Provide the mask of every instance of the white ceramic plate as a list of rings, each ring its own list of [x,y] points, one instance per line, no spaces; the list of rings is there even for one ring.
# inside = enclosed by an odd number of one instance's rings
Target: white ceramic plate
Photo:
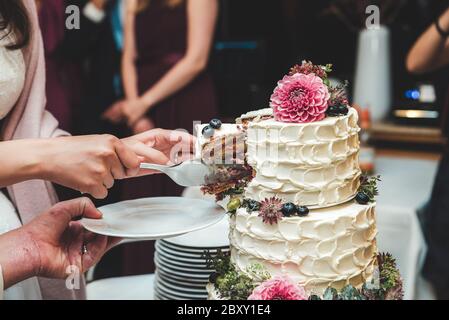
[[[175,299],[196,299],[200,300],[203,299],[207,299],[207,293],[201,294],[197,294],[183,293],[169,289],[165,285],[160,283],[161,282],[157,282],[156,285],[158,291],[167,297],[171,297]]]
[[[214,270],[203,269],[199,269],[187,267],[181,267],[175,266],[172,264],[167,264],[166,262],[162,261],[161,261],[159,257],[155,257],[155,261],[156,265],[160,268],[162,268],[169,272],[190,274],[190,276],[203,277],[209,277],[209,276]]]
[[[207,265],[207,261],[205,260],[198,260],[175,257],[173,255],[169,255],[159,250],[157,251],[156,251],[155,255],[157,255],[164,260],[172,262],[175,264],[182,265],[189,265],[193,267],[206,267]]]
[[[170,248],[165,246],[162,244],[158,242],[157,241],[155,246],[156,250],[156,251],[160,251],[166,253],[166,255],[176,257],[176,258],[181,257],[187,259],[198,260],[205,261],[204,253],[200,252],[196,253],[188,253],[177,250],[174,250]]]
[[[207,294],[206,287],[208,285],[204,284],[201,286],[196,286],[184,285],[177,282],[170,281],[165,278],[157,277],[157,284],[161,284],[170,289],[175,291],[179,290],[181,292],[192,294]]]
[[[90,219],[82,219],[81,223],[88,230],[95,233],[104,235],[129,239],[150,240],[173,237],[206,228],[222,220],[225,212],[221,207],[212,202],[203,200],[177,197],[160,197],[158,198],[150,198],[140,199],[122,202],[102,207],[98,209],[103,213],[103,218],[98,220]]]
[[[159,278],[163,279],[167,278],[173,280],[189,283],[191,283],[194,285],[207,285],[208,282],[209,284],[209,277],[201,278],[194,278],[187,276],[182,276],[178,274],[173,274],[159,268],[158,269],[157,267],[156,272],[159,276]]]
[[[191,253],[173,249],[170,247],[166,246],[161,242],[156,242],[156,246],[155,244],[156,249],[165,253],[169,256],[173,256],[177,258],[180,257],[187,259],[206,261],[206,259],[204,255],[204,251],[199,251],[196,253]],[[216,250],[214,251],[210,251],[210,253],[213,257],[217,255],[217,251]],[[224,253],[226,253],[230,251],[229,246],[226,250],[220,250]]]
[[[182,263],[175,261],[172,259],[168,259],[160,254],[156,253],[155,255],[155,259],[157,259],[162,263],[165,265],[171,265],[176,268],[184,268],[193,270],[197,270],[202,271],[200,270],[205,270],[213,272],[216,271],[212,268],[208,267],[208,265],[206,264],[200,264]]]
[[[206,283],[209,279],[210,274],[206,273],[202,274],[196,274],[189,272],[184,272],[176,270],[173,270],[166,266],[162,265],[160,265],[156,260],[155,262],[156,268],[160,273],[180,280],[184,279],[188,281],[192,281],[201,282],[206,281]]]
[[[171,278],[156,271],[155,276],[158,280],[159,281],[170,283],[174,285],[177,285],[182,287],[198,289],[202,289],[206,288],[207,282],[199,282],[185,281],[172,278]]]
[[[219,247],[229,247],[229,216],[224,214],[222,220],[211,227],[177,237],[172,238],[165,241],[171,244],[183,247],[184,248],[192,250],[198,249],[203,250],[207,248],[213,249]]]
[[[193,288],[180,286],[176,284],[172,284],[168,282],[159,279],[159,285],[161,285],[166,288],[182,294],[191,295],[189,294],[196,295],[207,295],[206,286],[203,287],[205,288]]]
[[[205,251],[210,251],[211,253],[215,253],[219,250],[223,251],[229,249],[229,245],[220,247],[190,247],[178,245],[164,240],[163,240],[161,241],[160,241],[162,246],[178,251],[187,253],[192,254],[204,254]],[[209,231],[210,228],[205,229]],[[192,232],[195,233],[197,232]],[[182,235],[185,236],[187,235]]]

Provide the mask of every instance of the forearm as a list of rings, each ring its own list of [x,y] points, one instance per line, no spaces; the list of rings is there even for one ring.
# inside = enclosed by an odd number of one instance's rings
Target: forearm
[[[204,69],[206,63],[192,61],[187,58],[185,58],[180,61],[159,80],[156,84],[143,94],[141,98],[144,104],[150,108],[155,105],[181,90],[196,78],[200,72]]]
[[[122,64],[122,75],[125,94],[126,99],[137,99],[139,95],[138,89],[137,72],[135,64],[132,58],[124,56]]]
[[[44,178],[45,174],[45,168],[48,164],[45,159],[45,149],[49,142],[47,139],[28,139],[24,140],[17,140],[0,142],[0,153],[2,157],[0,161],[0,188],[28,180]]]
[[[417,73],[422,73],[433,70],[443,65],[447,62],[448,58],[446,57],[448,49],[447,48],[447,42],[445,38],[440,35],[436,27],[433,23],[421,36],[411,49],[407,58],[407,68],[410,72]],[[448,11],[440,17],[438,21],[441,27],[445,30],[449,30],[449,11]]]
[[[5,289],[24,280],[37,275],[38,271],[36,267],[38,264],[38,258],[35,251],[34,244],[30,238],[21,229],[17,229],[0,236],[0,263],[3,272],[4,288]]]

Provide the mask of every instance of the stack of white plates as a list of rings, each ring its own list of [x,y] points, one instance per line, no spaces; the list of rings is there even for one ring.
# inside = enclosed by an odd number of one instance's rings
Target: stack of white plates
[[[207,294],[206,287],[210,274],[216,271],[207,266],[205,251],[208,251],[212,256],[216,255],[219,250],[223,252],[229,252],[229,241],[228,237],[229,227],[229,222],[226,215],[220,222],[206,229],[174,238],[159,240],[156,243],[155,261],[156,267],[156,273],[154,287],[154,293],[155,299],[162,300],[203,300],[207,299]]]

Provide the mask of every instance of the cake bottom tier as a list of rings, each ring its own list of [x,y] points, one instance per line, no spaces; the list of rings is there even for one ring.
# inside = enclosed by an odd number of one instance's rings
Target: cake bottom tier
[[[237,269],[243,272],[250,266],[254,264],[260,264],[273,276],[284,274],[288,275],[291,279],[304,287],[309,294],[321,294],[328,286],[340,289],[349,284],[359,288],[372,278],[376,265],[376,256],[377,252],[376,239],[377,232],[374,209],[376,204],[362,205],[352,202],[329,208],[312,210],[307,217],[295,217],[285,218],[272,225],[264,223],[258,212],[249,213],[243,208],[239,209],[231,221],[230,239],[231,243],[231,261]]]

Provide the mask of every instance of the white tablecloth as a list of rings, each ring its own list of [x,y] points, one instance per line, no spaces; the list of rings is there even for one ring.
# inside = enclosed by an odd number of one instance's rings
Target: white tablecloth
[[[397,259],[398,265],[404,280],[405,299],[414,299],[416,282],[426,247],[415,211],[429,200],[438,164],[437,161],[387,157],[377,157],[376,162],[376,172],[382,176],[379,187],[380,194],[377,198],[377,221],[379,233],[377,238],[379,250],[390,252]]]
[[[154,300],[154,274],[149,275],[145,275],[122,277],[98,280],[88,284],[87,287],[87,299],[90,300]]]

